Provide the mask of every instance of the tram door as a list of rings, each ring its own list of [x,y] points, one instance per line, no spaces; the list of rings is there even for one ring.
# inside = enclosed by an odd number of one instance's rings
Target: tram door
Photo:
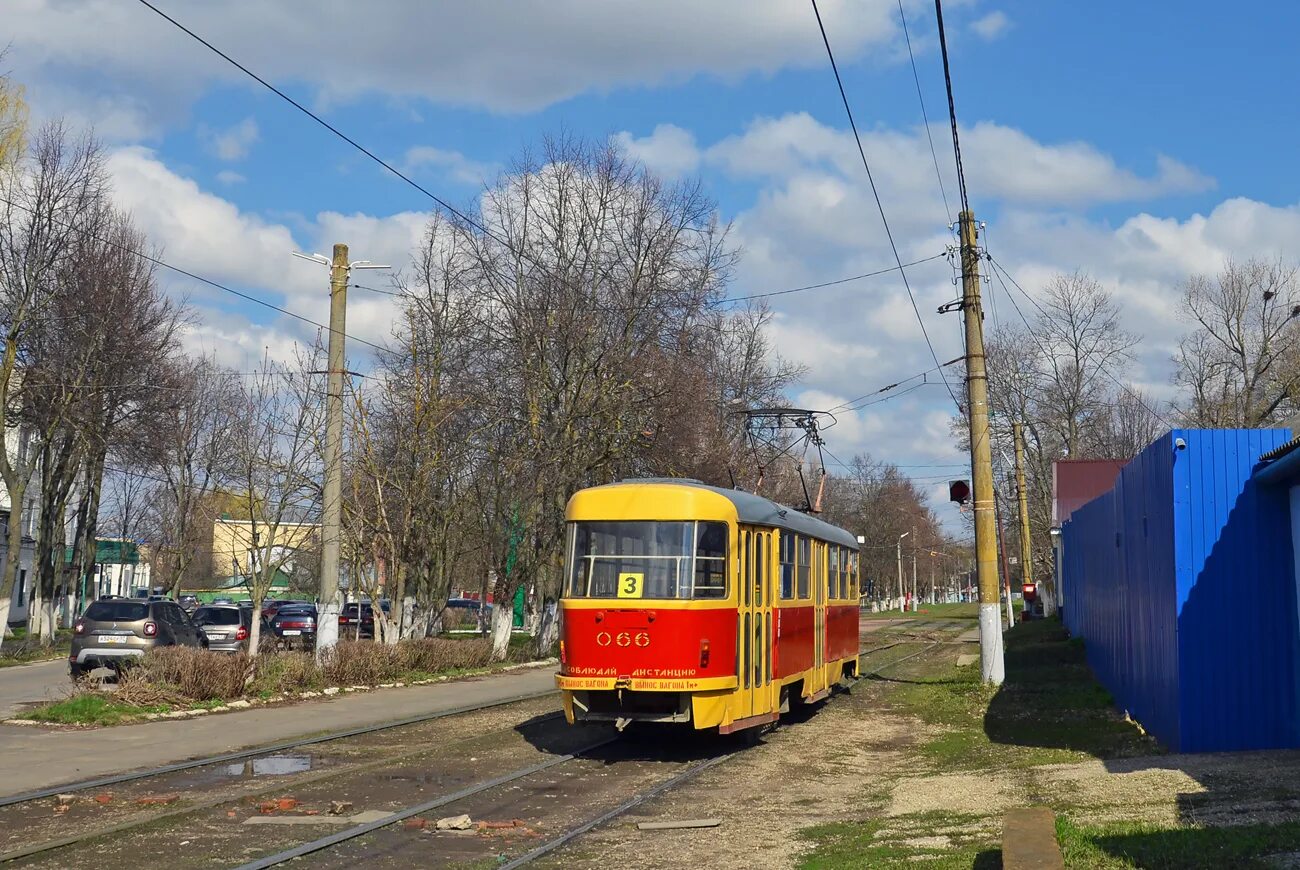
[[[770,679],[769,616],[766,612],[767,596],[766,582],[768,534],[743,529],[740,534],[741,569],[739,573],[739,649],[738,674],[742,700],[739,718],[746,718],[766,711],[769,705],[765,688]]]
[[[827,585],[827,568],[828,546],[819,542],[814,542],[814,569],[813,573],[814,603],[814,690],[819,691],[824,688],[825,678],[826,621]]]

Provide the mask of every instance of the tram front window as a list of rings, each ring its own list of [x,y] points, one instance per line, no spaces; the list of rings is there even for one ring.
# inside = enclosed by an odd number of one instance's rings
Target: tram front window
[[[573,522],[570,528],[567,593],[568,597],[682,599],[716,599],[726,597],[726,557],[727,525],[719,522],[625,521]]]

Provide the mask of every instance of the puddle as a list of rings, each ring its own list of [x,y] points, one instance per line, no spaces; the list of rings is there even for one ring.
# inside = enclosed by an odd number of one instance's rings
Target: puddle
[[[256,758],[223,766],[217,769],[219,774],[228,777],[248,777],[295,774],[309,771],[313,768],[311,756],[286,756],[282,755]]]

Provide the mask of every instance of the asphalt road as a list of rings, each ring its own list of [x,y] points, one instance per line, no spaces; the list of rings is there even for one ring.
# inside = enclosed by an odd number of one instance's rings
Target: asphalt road
[[[71,685],[68,673],[68,665],[66,659],[59,659],[54,661],[0,668],[0,718],[11,717],[19,713],[25,704],[59,698]]]

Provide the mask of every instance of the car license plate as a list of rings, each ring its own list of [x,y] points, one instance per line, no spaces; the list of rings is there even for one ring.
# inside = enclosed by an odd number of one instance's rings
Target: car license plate
[[[127,643],[127,637],[123,636],[99,636],[99,642],[109,644],[123,644]]]
[[[296,636],[301,635],[301,631],[296,629],[287,629],[282,631],[282,635],[287,636]]]
[[[223,641],[228,639],[228,635],[223,633],[224,634],[212,634],[208,635],[209,641]]]

